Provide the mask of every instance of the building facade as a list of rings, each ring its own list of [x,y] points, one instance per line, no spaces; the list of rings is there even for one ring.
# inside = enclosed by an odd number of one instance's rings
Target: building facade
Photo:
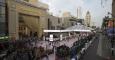
[[[92,25],[90,25],[91,23],[91,15],[89,11],[86,13],[85,20],[86,21],[84,21],[86,26],[88,26],[88,27]]]
[[[8,23],[7,16],[6,11],[7,13],[6,8],[7,10],[6,1],[7,0],[0,0],[0,36],[7,36],[8,34]]]
[[[112,3],[112,13],[115,19],[115,0],[113,0]]]
[[[62,29],[62,22],[61,18],[56,16],[50,15],[49,14],[48,20],[48,24],[49,28],[47,29],[52,30],[57,30]]]
[[[18,39],[25,36],[34,36],[41,37],[43,33],[43,29],[47,29],[48,28],[47,24],[48,20],[47,22],[47,16],[48,14],[47,13],[48,5],[42,3],[37,0],[7,0],[8,12],[8,22],[9,32],[8,30],[9,34],[9,37],[12,39]]]
[[[69,20],[73,17],[72,16],[70,12],[63,12],[62,17],[62,27],[65,29],[71,26],[72,23],[69,22],[73,22]]]

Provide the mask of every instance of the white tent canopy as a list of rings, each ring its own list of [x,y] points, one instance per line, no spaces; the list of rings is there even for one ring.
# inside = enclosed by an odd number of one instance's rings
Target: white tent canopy
[[[91,30],[44,30],[44,32],[73,32],[71,31],[76,32],[91,32]]]
[[[69,30],[81,32],[92,32],[90,31],[94,29],[91,28],[83,25],[77,25],[70,27],[64,30]]]
[[[95,29],[85,26],[86,25],[77,24],[77,25],[70,27],[64,30],[44,30],[44,32],[90,32]]]
[[[44,32],[69,32],[73,30],[71,30],[44,30]]]
[[[44,32],[63,32],[60,30],[44,30]]]
[[[44,30],[44,32],[73,32],[71,31],[76,32],[91,32],[92,28],[87,27],[83,25],[77,25],[70,27],[64,30]]]

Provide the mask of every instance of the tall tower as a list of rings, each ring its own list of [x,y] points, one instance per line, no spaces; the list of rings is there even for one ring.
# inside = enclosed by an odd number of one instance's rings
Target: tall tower
[[[78,19],[81,18],[82,14],[81,11],[81,7],[78,7],[77,10],[77,17]]]
[[[87,11],[85,18],[85,24],[86,26],[90,26],[91,19],[91,15],[89,11]]]
[[[77,7],[77,18],[79,18],[79,9]]]

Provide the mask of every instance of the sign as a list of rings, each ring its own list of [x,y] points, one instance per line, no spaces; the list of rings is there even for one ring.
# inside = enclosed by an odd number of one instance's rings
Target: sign
[[[4,39],[8,39],[8,36],[2,36],[4,37],[0,37],[0,40]]]
[[[50,37],[49,41],[53,41],[53,34],[50,34]]]
[[[60,38],[60,40],[63,40],[63,35],[61,33]]]

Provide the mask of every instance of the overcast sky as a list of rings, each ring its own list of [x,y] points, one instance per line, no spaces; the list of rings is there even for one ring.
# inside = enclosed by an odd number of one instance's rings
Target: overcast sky
[[[91,21],[91,22],[95,22],[96,27],[97,26],[101,26],[102,21],[103,17],[107,15],[107,12],[111,12],[111,6],[112,0],[103,0],[103,3],[101,3],[101,0],[39,0],[41,1],[48,4],[49,6],[49,12],[52,12],[53,14],[54,15],[59,16],[65,11],[71,12],[72,15],[77,16],[77,8],[80,7],[81,7],[82,18],[85,18],[86,12],[89,11],[90,11],[92,17],[90,18],[92,18]]]

